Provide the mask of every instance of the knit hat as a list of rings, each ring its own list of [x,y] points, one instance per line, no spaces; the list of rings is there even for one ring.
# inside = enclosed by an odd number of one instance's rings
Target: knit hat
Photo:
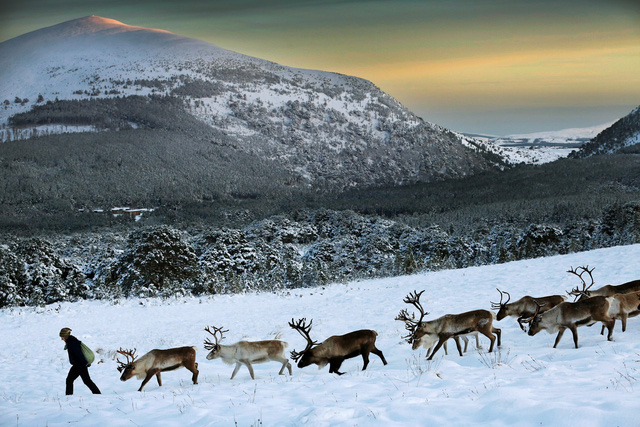
[[[71,333],[72,330],[69,328],[65,328],[67,327],[60,329],[60,334],[59,332],[60,337],[69,337]]]

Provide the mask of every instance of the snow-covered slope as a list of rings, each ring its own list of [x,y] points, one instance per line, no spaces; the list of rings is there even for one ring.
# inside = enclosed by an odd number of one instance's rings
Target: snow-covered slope
[[[38,122],[23,121],[12,126],[9,117],[56,100],[79,100],[124,97],[135,95],[170,95],[182,99],[188,112],[213,128],[236,140],[236,146],[243,151],[281,161],[305,183],[327,182],[338,187],[377,183],[388,184],[462,176],[487,168],[488,164],[481,156],[465,147],[457,135],[436,125],[423,121],[370,82],[359,78],[321,71],[291,68],[226,50],[210,44],[159,30],[130,26],[110,19],[89,16],[32,32],[0,44],[0,102],[4,101],[4,108],[0,108],[1,137],[4,141],[21,139],[61,132],[82,132],[100,130],[89,123],[50,122],[40,116]],[[130,122],[131,128],[144,127],[144,123]]]
[[[572,154],[573,157],[587,157],[598,154],[612,154],[629,147],[636,145],[640,143],[640,107],[637,107],[627,115],[606,128],[590,141],[582,146],[581,149]]]
[[[0,355],[0,425],[95,425],[126,426],[221,425],[404,426],[408,425],[557,426],[637,426],[640,367],[640,318],[630,319],[625,334],[617,321],[613,343],[599,334],[600,326],[578,328],[580,348],[574,350],[571,335],[566,333],[556,350],[552,348],[554,337],[543,332],[531,338],[521,331],[512,317],[495,323],[502,329],[502,346],[496,353],[487,354],[488,340],[482,336],[480,351],[470,344],[470,350],[461,358],[451,342],[449,356],[441,350],[431,362],[426,362],[424,350],[414,352],[402,338],[404,326],[393,319],[402,308],[409,308],[401,299],[413,290],[425,289],[424,305],[431,317],[488,307],[498,296],[495,287],[510,292],[514,300],[524,295],[562,294],[576,284],[576,278],[566,273],[570,266],[593,265],[596,286],[638,279],[637,261],[640,257],[640,244],[512,263],[334,285],[321,288],[290,290],[280,294],[251,294],[168,300],[125,300],[115,303],[92,301],[43,307],[0,310],[0,326],[4,332]],[[286,325],[288,321],[303,317],[313,320],[312,338],[319,339],[361,328],[372,328],[378,332],[377,344],[389,363],[386,367],[373,354],[367,371],[363,371],[360,357],[343,362],[344,376],[329,375],[328,368],[293,368],[293,376],[278,376],[278,363],[255,365],[256,381],[252,381],[244,366],[233,381],[229,379],[233,367],[206,359],[202,345],[205,325],[225,326],[229,344],[241,339],[258,340],[278,336],[289,343],[289,349],[301,350],[305,341]],[[183,369],[163,374],[162,388],[153,380],[138,394],[139,380],[120,381],[113,356],[118,347],[137,348],[139,355],[151,349],[186,345],[198,345],[199,385],[191,385],[191,374]],[[63,327],[71,327],[78,338],[97,351],[97,361],[89,370],[103,394],[94,397],[78,378],[74,396],[64,396],[64,381],[70,365],[57,332]]]
[[[613,122],[585,128],[572,128],[555,131],[539,132],[528,134],[517,134],[498,137],[494,136],[470,135],[489,151],[495,153],[504,158],[509,162],[515,164],[523,162],[530,164],[542,164],[566,157],[581,146],[589,141],[605,129],[611,126]]]

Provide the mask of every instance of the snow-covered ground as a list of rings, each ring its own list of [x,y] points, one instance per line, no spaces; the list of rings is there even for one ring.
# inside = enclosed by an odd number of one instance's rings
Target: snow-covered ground
[[[93,301],[36,308],[1,310],[0,383],[0,426],[108,425],[137,426],[196,425],[200,426],[297,425],[413,425],[624,426],[639,425],[638,393],[640,373],[640,319],[630,319],[627,332],[621,334],[618,321],[612,343],[599,334],[600,326],[579,328],[580,348],[574,350],[570,332],[566,334],[556,350],[552,348],[554,337],[544,332],[529,338],[510,317],[495,324],[502,329],[503,345],[497,352],[487,354],[488,340],[481,337],[482,350],[471,349],[461,358],[450,344],[450,355],[440,351],[431,363],[426,361],[424,350],[414,352],[401,336],[406,334],[402,323],[393,319],[402,308],[409,308],[401,299],[413,290],[427,289],[422,297],[430,318],[489,306],[499,297],[496,287],[510,292],[514,300],[525,294],[542,295],[565,292],[576,285],[576,277],[566,273],[571,266],[594,265],[596,286],[639,279],[640,244],[526,261],[297,290],[278,294],[246,294],[170,300],[122,300],[117,304]],[[225,342],[266,339],[279,335],[289,343],[289,349],[303,350],[304,341],[286,322],[302,317],[313,318],[312,338],[316,340],[362,328],[373,328],[379,333],[377,344],[390,364],[384,366],[374,354],[366,371],[361,371],[362,358],[347,359],[342,367],[346,374],[338,377],[323,369],[294,367],[293,376],[278,376],[279,365],[273,362],[255,366],[256,380],[251,380],[244,366],[233,381],[229,379],[233,368],[217,360],[207,362],[202,344],[206,324],[229,328]],[[198,345],[199,385],[190,384],[191,374],[184,369],[164,374],[162,388],[152,379],[139,394],[140,380],[120,381],[113,354],[120,347],[137,349],[140,355],[154,348],[165,348],[186,345]],[[57,332],[63,327],[71,327],[75,335],[99,353],[90,373],[104,394],[93,396],[78,378],[75,396],[64,396],[64,381],[70,365]]]

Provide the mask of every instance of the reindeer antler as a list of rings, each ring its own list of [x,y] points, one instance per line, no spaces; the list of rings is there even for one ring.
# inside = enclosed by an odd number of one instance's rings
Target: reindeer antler
[[[589,297],[589,289],[593,286],[594,282],[593,278],[592,273],[595,269],[595,267],[589,269],[588,265],[585,267],[580,266],[575,269],[574,270],[572,266],[567,272],[575,275],[579,277],[582,282],[582,291],[577,286],[567,293],[572,296],[578,297],[582,295]],[[585,272],[588,273],[591,280],[591,284],[587,286],[586,282],[582,276]],[[576,271],[580,268],[583,272],[579,273]]]
[[[220,341],[224,340],[223,334],[229,330],[223,330],[223,327],[217,328],[214,326],[208,326],[203,329],[212,335],[213,335],[215,342],[211,342],[208,338],[204,340],[204,348],[207,350],[212,350],[219,345]],[[213,333],[210,328],[214,329]]]
[[[410,332],[408,335],[401,337],[407,340],[408,343],[412,343],[415,331],[421,324],[424,317],[430,313],[425,312],[419,300],[424,290],[420,292],[415,291],[403,299],[403,302],[414,305],[421,313],[419,320],[415,322],[415,313],[410,315],[406,309],[401,310],[395,320],[399,320],[405,322],[405,329]]]
[[[115,352],[121,354],[126,357],[126,363],[123,362],[118,359],[120,358],[116,358],[117,362],[119,365],[117,368],[119,372],[123,372],[121,371],[128,365],[134,362],[136,357],[135,353],[137,349],[129,350],[125,350],[121,348]]]
[[[307,326],[306,323],[306,318],[299,319],[298,322],[294,322],[293,317],[290,323],[289,321],[289,326],[299,332],[307,342],[306,348],[302,352],[291,351],[291,359],[297,362],[300,357],[306,352],[314,345],[318,343],[312,340],[309,335],[312,325],[312,319]]]
[[[509,293],[505,291],[501,291],[497,288],[496,288],[500,294],[501,296],[500,301],[499,303],[491,302],[491,308],[495,310],[495,309],[499,309],[507,304],[510,300],[510,295]],[[508,297],[507,302],[506,300],[503,304],[503,294],[506,294]]]

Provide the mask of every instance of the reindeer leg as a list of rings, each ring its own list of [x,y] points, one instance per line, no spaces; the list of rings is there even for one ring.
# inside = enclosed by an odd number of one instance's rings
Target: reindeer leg
[[[153,376],[160,372],[160,370],[156,368],[157,369],[152,369],[148,371],[146,376],[141,385],[138,391],[141,392],[143,388],[149,381]]]
[[[199,371],[197,370],[198,364],[194,362],[193,364],[185,364],[185,368],[192,372],[192,380],[193,384],[198,384],[197,381]]]
[[[363,351],[362,354],[363,362],[363,366],[362,370],[365,370],[369,363],[369,353]]]
[[[613,333],[615,323],[615,319],[611,319],[611,320],[607,322],[608,334],[607,338],[609,341],[613,341],[612,335]]]
[[[628,315],[627,313],[623,313],[621,316],[622,330],[622,332],[625,332],[626,330],[626,326]],[[614,321],[613,319],[614,323],[615,323],[615,318]]]
[[[492,332],[496,334],[497,336],[497,344],[500,348],[501,344],[501,330],[500,328],[496,328],[492,327]]]
[[[288,368],[290,376],[291,374],[292,376],[292,371],[291,366],[288,359],[284,358],[280,358],[282,359],[276,359],[276,361],[278,361],[282,363],[281,370],[280,368],[279,375],[283,375],[284,373],[285,368]]]
[[[520,317],[518,317],[517,321],[522,331],[526,332],[526,329],[524,325],[526,317],[522,316]]]
[[[567,327],[571,330],[575,346],[576,350],[578,347],[578,336],[577,325],[573,324],[572,324]]]
[[[443,345],[444,351],[445,351],[445,355],[448,355],[447,341],[445,341]]]
[[[192,380],[194,384],[198,384],[197,379],[198,379],[199,371],[197,368],[198,368],[198,363],[196,362],[195,361],[194,366],[195,371],[193,377],[192,375]]]
[[[330,368],[329,372],[331,373],[335,373],[338,375],[344,375],[343,371],[342,373],[338,371],[344,359],[331,359],[330,362]]]
[[[158,383],[159,386],[162,386],[161,379],[161,372],[158,372],[156,375],[156,376]]]
[[[462,337],[465,344],[464,347],[464,353],[466,353],[468,348],[469,340],[466,336],[464,336]]]
[[[456,344],[456,346],[458,350],[461,357],[463,356],[463,354],[461,346],[460,339],[458,336],[454,336],[453,338]]]
[[[451,336],[446,336],[442,335],[444,336],[439,336],[439,340],[431,354],[427,359],[428,360],[432,360],[432,359],[435,354],[450,337]]]
[[[553,348],[556,348],[566,329],[566,327],[560,327],[559,331],[554,344]]]
[[[251,376],[251,378],[255,380],[254,373],[252,366],[250,362],[251,361],[243,361],[243,362],[247,367]]]
[[[234,379],[235,376],[239,370],[241,365],[240,362],[236,362],[236,365],[231,377],[231,380]]]
[[[382,360],[383,364],[383,365],[387,365],[387,362],[383,354],[380,350],[375,347],[372,349],[372,353],[373,353],[379,357]]]
[[[481,347],[479,339],[479,336],[477,332],[475,333],[476,349],[480,349]]]
[[[605,328],[605,324],[603,322],[601,329],[601,333],[599,334],[604,335]]]
[[[494,344],[496,340],[496,338],[490,330],[485,327],[484,328],[477,330],[491,340],[490,345],[488,352],[492,352],[494,347]]]

